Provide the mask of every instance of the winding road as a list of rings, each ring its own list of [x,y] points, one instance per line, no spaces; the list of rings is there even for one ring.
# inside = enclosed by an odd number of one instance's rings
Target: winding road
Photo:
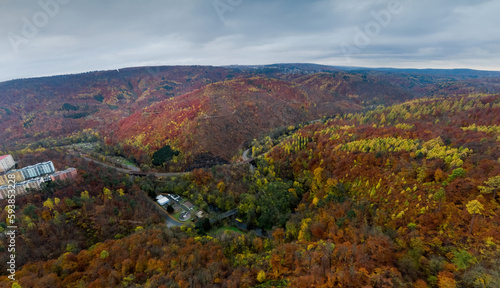
[[[109,168],[113,169],[121,173],[132,175],[145,176],[152,175],[156,177],[171,177],[183,175],[190,173],[191,172],[148,172],[138,171],[135,169],[127,169],[114,166],[100,161],[89,157],[85,155],[80,153],[69,153],[75,156],[79,157],[87,161],[92,162],[98,165]],[[242,155],[242,162],[249,162],[253,160],[253,158],[247,156],[251,152],[251,148],[244,151]],[[250,164],[250,168],[253,173],[254,169],[253,164]],[[236,164],[242,164],[240,163],[233,163]]]
[[[249,151],[250,153],[251,148],[250,148],[246,150],[245,150],[242,155],[243,162],[244,161],[249,161],[250,159],[248,156]]]
[[[245,150],[242,155],[242,159],[244,162],[248,162],[254,159],[249,158],[248,155],[250,153],[251,149],[250,147],[249,149]],[[250,165],[250,170],[253,174],[254,173],[255,167],[250,163],[249,163]]]
[[[120,168],[88,157],[82,153],[73,151],[71,154],[75,156],[80,157],[88,161],[93,162],[101,166],[102,166],[114,169],[119,172],[131,175],[145,176],[152,175],[156,177],[171,177],[183,175],[190,173],[191,172],[168,172],[164,173],[158,172],[145,172],[141,171],[137,168],[131,169]],[[251,148],[244,150],[241,156],[242,160],[241,162],[233,163],[233,165],[246,164],[250,164],[250,168],[251,172],[254,172],[255,168],[250,162],[255,160],[247,155],[251,152]],[[317,122],[321,122],[323,119],[318,119],[307,122],[307,124],[313,124]]]
[[[190,173],[188,172],[172,172],[168,173],[152,172],[142,172],[140,171],[121,168],[102,162],[95,159],[90,158],[83,155],[78,155],[78,157],[80,157],[85,160],[90,162],[94,162],[95,164],[109,168],[111,168],[121,173],[132,175],[142,175],[146,176],[149,175],[153,175],[157,177],[167,177],[178,176]]]

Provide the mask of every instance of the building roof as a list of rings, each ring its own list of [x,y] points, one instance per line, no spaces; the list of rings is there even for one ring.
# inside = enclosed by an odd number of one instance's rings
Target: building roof
[[[9,156],[11,155],[2,155],[1,157],[0,155],[0,160],[4,160],[3,159],[8,157]]]
[[[169,202],[169,199],[167,198],[162,198],[164,199],[160,199],[156,201],[161,205],[163,205]]]

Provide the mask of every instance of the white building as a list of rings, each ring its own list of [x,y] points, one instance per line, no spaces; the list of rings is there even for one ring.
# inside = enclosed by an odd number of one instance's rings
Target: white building
[[[10,155],[2,155],[4,156],[0,156],[0,173],[3,173],[9,170],[13,167],[15,166],[15,162],[12,156]]]
[[[55,169],[53,164],[51,160],[47,162],[39,163],[34,165],[25,167],[21,169],[20,169],[24,175],[25,179],[29,179],[37,177],[44,175],[50,174],[55,172]]]
[[[162,206],[169,203],[171,201],[168,198],[161,195],[159,195],[158,197],[157,195],[157,200],[158,204],[162,205]]]

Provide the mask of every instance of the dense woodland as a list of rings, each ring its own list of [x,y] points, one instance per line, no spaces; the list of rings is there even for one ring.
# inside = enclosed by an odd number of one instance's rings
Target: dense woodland
[[[161,181],[150,177],[131,179],[64,154],[60,149],[41,149],[18,155],[24,165],[51,158],[59,167],[71,166],[79,169],[78,181],[46,187],[43,192],[19,199],[17,211],[21,233],[17,247],[34,247],[19,250],[18,259],[24,266],[16,273],[20,287],[493,287],[500,287],[500,208],[498,196],[500,188],[500,95],[473,94],[466,96],[418,99],[361,113],[344,113],[307,125],[284,128],[272,135],[253,142],[253,154],[258,166],[252,171],[248,164],[228,165],[196,170],[188,174]],[[192,227],[167,229],[151,199],[160,193],[176,193],[188,198],[202,209],[224,211],[239,208],[239,217],[249,228],[263,228],[269,237],[262,237],[251,231],[238,233],[229,231],[216,235],[207,234]],[[12,287],[4,275],[0,280],[0,287]],[[2,222],[6,215],[4,210],[0,218]],[[8,257],[1,253],[2,262]]]
[[[370,69],[347,69],[336,67],[308,64],[280,64],[267,66],[234,66],[230,67],[186,66],[142,67],[79,74],[16,80],[0,83],[0,150],[17,150],[19,146],[53,142],[54,138],[67,137],[75,132],[80,133],[85,130],[90,134],[99,134],[102,142],[108,145],[107,149],[124,156],[144,169],[160,169],[168,171],[184,171],[219,163],[230,162],[255,139],[260,139],[278,127],[294,125],[341,113],[356,113],[382,105],[388,106],[410,100],[425,97],[466,95],[472,93],[500,93],[500,74],[492,72],[459,70],[422,70],[418,71],[402,70],[386,71]],[[180,153],[171,160],[158,165],[152,163],[152,154],[167,145]]]

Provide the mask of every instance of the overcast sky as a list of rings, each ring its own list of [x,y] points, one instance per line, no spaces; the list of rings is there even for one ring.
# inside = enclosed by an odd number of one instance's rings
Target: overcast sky
[[[500,1],[493,0],[298,0],[72,0],[0,0],[0,81],[13,79],[150,65],[213,65],[295,63],[299,62],[343,66],[426,68],[466,68],[490,70],[500,70],[500,16]]]

